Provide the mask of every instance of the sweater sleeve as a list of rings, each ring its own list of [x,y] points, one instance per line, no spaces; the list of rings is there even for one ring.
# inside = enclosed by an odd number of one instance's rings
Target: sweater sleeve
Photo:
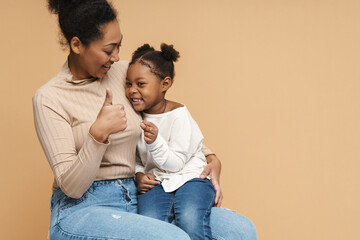
[[[168,143],[161,135],[158,135],[156,139],[152,144],[148,144],[148,149],[153,157],[154,161],[160,169],[171,172],[177,172],[181,170],[185,165],[191,157],[193,153],[193,145],[198,143],[194,143],[192,133],[191,124],[187,118],[177,118],[173,123],[171,127],[171,137]]]
[[[210,149],[206,146],[203,144],[202,147],[202,153],[207,157],[209,155],[214,155],[216,154],[212,152],[211,149]]]
[[[145,173],[145,169],[140,157],[139,154],[138,149],[136,152],[136,162],[135,169],[135,173],[142,172],[140,173]]]
[[[65,115],[60,109],[56,109],[56,104],[52,103],[50,99],[42,95],[37,93],[33,98],[34,121],[37,134],[48,161],[54,174],[57,184],[68,197],[75,198],[80,198],[87,190],[93,182],[97,174],[104,154],[109,143],[105,144],[98,142],[88,133],[80,150],[76,151],[72,129],[70,123],[66,120]]]

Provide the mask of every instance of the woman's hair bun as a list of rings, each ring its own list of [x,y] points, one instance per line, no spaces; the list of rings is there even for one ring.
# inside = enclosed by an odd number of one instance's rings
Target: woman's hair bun
[[[52,13],[59,14],[63,9],[71,7],[72,8],[73,8],[80,4],[84,2],[88,1],[90,0],[48,0],[48,8]]]
[[[177,60],[180,56],[179,52],[174,49],[173,45],[168,45],[164,43],[162,43],[161,46],[161,51],[164,56],[164,58],[170,61],[176,62]]]

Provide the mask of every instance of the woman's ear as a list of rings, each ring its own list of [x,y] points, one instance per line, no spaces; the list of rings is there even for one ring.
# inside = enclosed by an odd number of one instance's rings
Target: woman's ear
[[[80,54],[82,51],[82,50],[84,47],[81,41],[78,37],[74,37],[71,39],[70,46],[71,50],[76,54]]]
[[[162,88],[163,92],[165,92],[172,86],[173,80],[168,76],[164,78],[161,83]]]

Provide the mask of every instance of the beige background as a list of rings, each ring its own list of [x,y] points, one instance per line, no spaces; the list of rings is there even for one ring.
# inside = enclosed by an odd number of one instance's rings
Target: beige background
[[[120,55],[121,59],[129,59],[132,52],[145,41],[158,48],[161,42],[173,43],[182,55],[176,66],[177,76],[167,98],[186,103],[203,131],[207,143],[221,158],[223,165],[221,182],[224,195],[223,205],[249,217],[256,225],[259,239],[273,240],[334,239],[360,239],[358,228],[360,224],[360,147],[360,0],[266,0],[178,1],[154,0],[150,1],[114,0],[119,16],[124,39]],[[45,0],[0,0],[0,59],[1,85],[0,94],[1,120],[0,157],[1,161],[0,188],[0,239],[45,239],[49,222],[49,203],[51,192],[52,175],[34,131],[31,98],[36,90],[58,72],[66,57],[57,42],[57,19],[46,10]]]

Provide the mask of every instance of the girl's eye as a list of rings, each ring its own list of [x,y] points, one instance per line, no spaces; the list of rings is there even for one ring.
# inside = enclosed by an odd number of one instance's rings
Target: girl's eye
[[[130,82],[126,82],[125,86],[126,84],[126,87],[131,87],[132,84]]]
[[[142,86],[146,83],[139,82],[137,84],[138,86]]]

